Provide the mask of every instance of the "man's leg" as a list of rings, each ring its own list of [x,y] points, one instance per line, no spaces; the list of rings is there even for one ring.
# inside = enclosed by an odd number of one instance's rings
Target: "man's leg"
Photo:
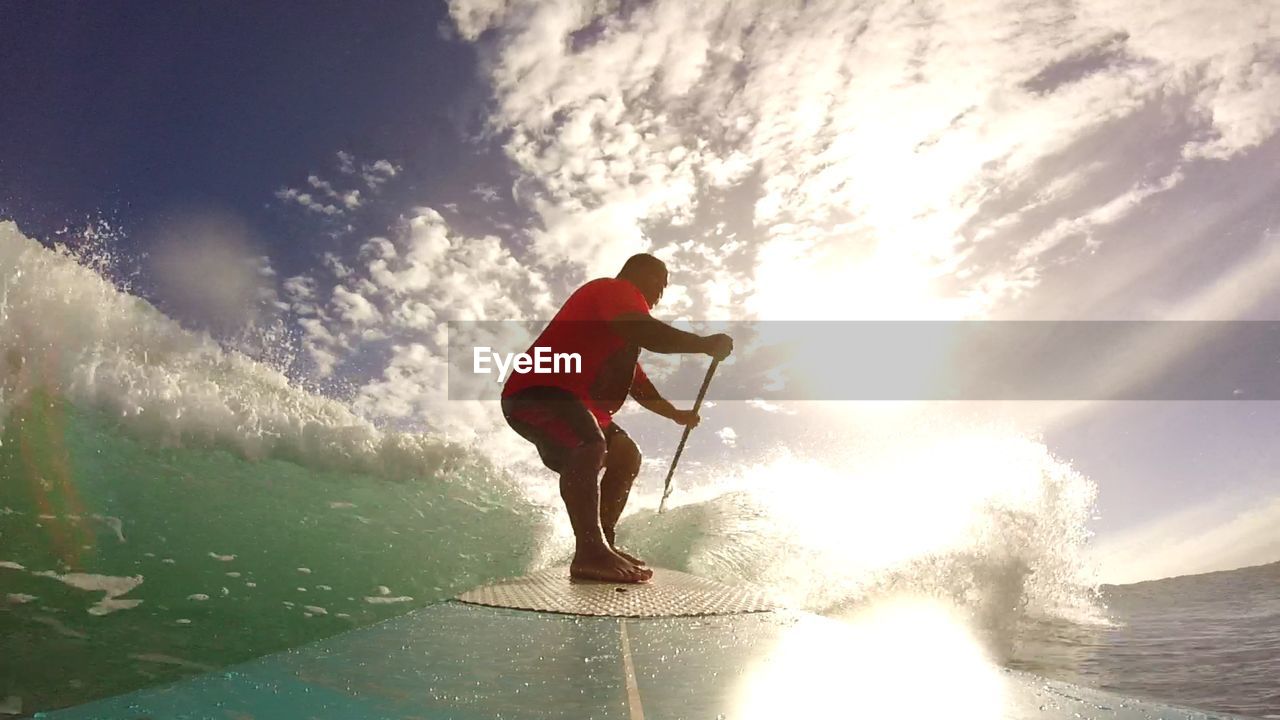
[[[610,581],[641,582],[652,575],[613,552],[606,540],[600,522],[600,501],[599,470],[605,459],[604,442],[585,443],[570,451],[567,463],[561,475],[560,488],[575,536],[575,554],[571,566],[571,574],[575,577]]]
[[[634,563],[643,564],[641,560],[616,548],[615,527],[624,509],[635,478],[638,474],[641,463],[641,454],[634,442],[625,432],[615,426],[606,431],[608,441],[605,470],[600,489],[600,520],[604,537],[611,548],[626,559]]]
[[[554,388],[534,387],[503,400],[503,412],[508,422],[517,433],[534,443],[545,464],[560,475],[560,489],[575,536],[575,554],[570,568],[572,577],[618,582],[642,582],[652,576],[652,572],[638,567],[612,550],[605,538],[600,520],[600,471],[605,462],[607,448],[605,437],[592,415],[580,401],[567,392]]]

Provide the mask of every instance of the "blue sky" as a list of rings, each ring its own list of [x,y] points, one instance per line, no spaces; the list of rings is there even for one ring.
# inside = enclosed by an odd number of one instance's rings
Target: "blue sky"
[[[136,231],[191,206],[227,209],[245,219],[281,268],[305,268],[317,248],[306,240],[317,227],[282,211],[272,194],[315,173],[337,174],[338,150],[368,163],[387,158],[404,171],[360,220],[384,227],[411,202],[465,201],[478,178],[501,172],[503,158],[467,141],[483,129],[484,87],[478,82],[476,54],[458,42],[443,39],[439,28],[448,23],[446,8],[434,3],[384,3],[376,13],[340,2],[313,6],[304,14],[287,6],[219,4],[172,7],[157,3],[49,4],[5,7],[3,20],[12,38],[6,45],[3,90],[9,99],[0,146],[6,167],[0,194],[4,215],[20,219],[31,234],[48,235],[68,224],[102,216]]]
[[[1280,271],[1280,35],[1267,2],[1239,2],[1229,14],[1209,2],[949,4],[873,3],[610,3],[459,0],[316,5],[122,3],[5,5],[0,20],[10,39],[0,51],[0,213],[32,237],[74,242],[105,223],[121,275],[137,270],[132,290],[188,325],[243,343],[245,328],[281,323],[298,342],[293,375],[342,391],[359,412],[400,428],[505,435],[491,408],[442,410],[442,320],[546,318],[576,282],[612,271],[630,253],[647,249],[670,261],[675,284],[659,314],[671,319],[1276,319]],[[1099,486],[1097,530],[1113,577],[1127,579],[1280,559],[1280,487],[1273,438],[1280,416],[1274,403],[1023,404],[979,411],[1030,433]],[[704,444],[691,455],[713,466],[806,443],[818,428],[855,432],[858,410],[839,422],[725,404],[709,410]],[[654,460],[675,445],[671,427],[637,415],[626,420]],[[1125,372],[1139,373],[1179,349],[1155,340]]]

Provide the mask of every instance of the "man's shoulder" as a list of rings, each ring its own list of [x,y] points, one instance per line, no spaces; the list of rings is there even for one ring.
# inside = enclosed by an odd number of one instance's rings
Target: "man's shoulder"
[[[648,305],[639,289],[629,281],[617,278],[598,278],[585,283],[573,292],[563,305],[556,319],[561,321],[609,320],[622,313],[633,312],[649,313]]]
[[[617,278],[603,277],[588,281],[575,290],[566,301],[566,304],[573,303],[591,302],[606,298],[618,297],[627,293],[638,292],[631,283]]]
[[[606,291],[618,288],[620,283],[625,283],[626,281],[611,277],[600,277],[586,282],[577,289],[574,294],[585,292],[602,291]]]
[[[648,306],[641,291],[634,283],[629,280],[613,277],[604,277],[589,281],[580,287],[577,292],[583,293],[590,296],[623,299],[628,301],[633,300],[639,300],[644,306],[647,312]]]

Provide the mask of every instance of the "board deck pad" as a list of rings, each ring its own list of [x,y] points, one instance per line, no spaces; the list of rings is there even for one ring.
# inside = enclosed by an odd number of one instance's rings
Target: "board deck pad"
[[[476,588],[456,597],[459,601],[486,606],[576,615],[624,617],[681,617],[737,614],[769,611],[780,607],[763,593],[750,587],[735,587],[674,570],[653,567],[654,577],[646,583],[636,584],[572,580],[567,566],[548,569],[522,577]]]

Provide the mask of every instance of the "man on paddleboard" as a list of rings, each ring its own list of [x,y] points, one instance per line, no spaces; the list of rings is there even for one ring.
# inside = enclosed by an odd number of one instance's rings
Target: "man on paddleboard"
[[[504,385],[501,408],[510,427],[535,445],[544,464],[560,475],[560,488],[577,542],[570,575],[579,578],[621,582],[644,582],[653,576],[643,561],[617,548],[614,531],[640,467],[641,454],[633,441],[611,418],[629,396],[649,410],[690,428],[698,423],[700,417],[691,410],[678,410],[658,393],[637,362],[641,348],[660,353],[702,353],[721,360],[730,354],[734,343],[727,334],[702,336],[682,331],[651,317],[650,310],[660,299],[669,279],[665,263],[650,254],[637,254],[628,259],[616,277],[595,279],[578,288],[567,300],[528,351],[532,356],[538,347],[554,353],[576,354],[581,357],[580,367],[558,368],[553,373],[513,372]]]

